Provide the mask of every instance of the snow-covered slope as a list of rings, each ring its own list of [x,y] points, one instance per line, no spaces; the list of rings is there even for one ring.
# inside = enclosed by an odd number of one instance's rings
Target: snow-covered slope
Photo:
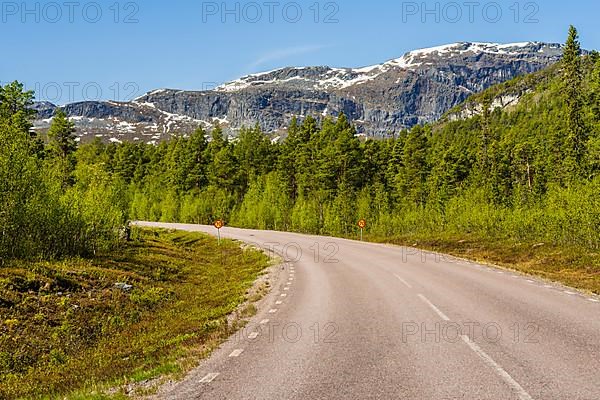
[[[225,92],[235,92],[254,87],[273,84],[288,84],[295,83],[306,85],[313,89],[341,89],[368,82],[395,68],[413,71],[435,65],[442,59],[448,60],[471,55],[484,54],[512,56],[528,55],[533,47],[542,53],[556,54],[562,48],[558,45],[550,45],[534,42],[527,42],[506,44],[471,42],[455,43],[412,51],[399,58],[388,61],[384,63],[358,68],[331,68],[325,67],[317,74],[312,73],[315,67],[296,67],[273,70],[268,72],[253,74],[225,84],[218,87],[214,90]],[[281,77],[282,73],[286,73],[286,77]]]

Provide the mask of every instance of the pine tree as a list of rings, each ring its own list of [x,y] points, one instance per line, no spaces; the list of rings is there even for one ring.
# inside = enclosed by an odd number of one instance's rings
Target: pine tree
[[[15,81],[3,87],[0,85],[0,118],[10,122],[12,126],[21,131],[28,133],[31,139],[30,143],[31,151],[39,158],[44,158],[44,142],[32,128],[32,119],[36,116],[36,111],[32,108],[34,97],[34,91],[24,91],[24,85]]]
[[[185,179],[184,184],[185,189],[189,190],[194,188],[199,189],[207,183],[207,174],[206,170],[207,166],[207,160],[205,157],[205,152],[208,145],[206,138],[206,134],[202,128],[198,128],[190,137],[186,143],[187,145],[184,156],[183,165]]]
[[[65,113],[62,109],[58,109],[53,119],[50,127],[48,131],[48,137],[50,141],[50,150],[53,155],[64,160],[68,159],[73,154],[77,148],[74,123],[68,119]]]
[[[565,147],[565,167],[566,179],[570,181],[580,174],[582,169],[582,162],[585,155],[586,137],[586,132],[583,121],[582,114],[582,83],[583,79],[581,55],[581,47],[577,30],[573,25],[569,29],[568,38],[565,45],[563,60],[564,75],[563,80],[565,101],[567,109],[567,134]]]
[[[386,168],[386,181],[388,182],[388,186],[393,189],[392,192],[392,197],[395,202],[399,202],[402,195],[398,190],[401,186],[399,180],[401,177],[400,171],[402,170],[403,166],[404,143],[409,131],[403,131],[399,134],[398,138],[393,140],[391,155]]]
[[[340,187],[343,182],[348,184],[352,190],[358,190],[362,185],[364,177],[364,165],[361,161],[363,154],[361,151],[361,145],[359,140],[356,136],[356,130],[343,113],[340,113],[335,126],[336,133],[335,146],[335,150],[337,155],[338,169],[337,183]]]
[[[9,121],[15,127],[23,132],[30,132],[32,125],[31,121],[36,113],[32,108],[34,96],[34,91],[24,91],[24,85],[15,81],[3,87],[0,85],[0,118]]]
[[[400,184],[400,192],[404,194],[408,200],[417,205],[421,205],[425,202],[426,186],[426,182],[428,174],[427,156],[428,148],[428,130],[421,126],[417,126],[409,132],[404,145],[403,160],[403,166],[400,172],[399,182]]]
[[[270,141],[257,124],[253,129],[247,129],[245,128],[241,130],[234,148],[234,154],[240,169],[240,185],[239,190],[245,192],[250,182],[258,176],[266,174],[269,168],[273,165],[274,161],[272,154]]]
[[[487,181],[490,176],[490,148],[492,145],[492,138],[490,132],[490,110],[492,106],[490,95],[485,95],[481,105],[482,109],[481,118],[481,142],[478,157],[478,171],[480,172],[482,181]]]
[[[299,135],[299,125],[296,117],[294,116],[291,121],[287,131],[287,136],[282,144],[277,162],[278,175],[282,183],[288,197],[294,201],[296,200],[298,193],[296,162],[296,153],[299,146],[301,146]]]
[[[240,184],[240,178],[238,164],[233,152],[233,145],[227,145],[220,150],[214,155],[214,159],[209,168],[209,182],[216,187],[225,190],[231,194],[237,192],[240,200],[244,194],[239,192]]]
[[[74,154],[77,149],[77,143],[75,140],[75,130],[74,123],[68,119],[63,110],[58,109],[48,131],[49,145],[49,152],[53,159],[52,161],[56,168],[62,182],[63,188],[74,184],[73,173],[75,169],[76,161]]]
[[[211,137],[208,145],[206,149],[208,159],[212,159],[216,153],[217,153],[223,148],[227,145],[227,141],[224,137],[222,128],[218,125],[213,127],[211,133]]]

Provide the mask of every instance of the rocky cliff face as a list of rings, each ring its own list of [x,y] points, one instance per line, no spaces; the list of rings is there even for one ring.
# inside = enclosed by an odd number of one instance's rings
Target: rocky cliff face
[[[472,94],[520,75],[537,71],[558,61],[562,55],[562,47],[557,44],[528,42],[515,44],[459,43],[410,52],[402,57],[382,64],[361,68],[341,68],[319,67],[285,68],[265,73],[250,75],[208,91],[187,91],[163,89],[150,92],[131,102],[83,102],[66,105],[65,110],[75,121],[82,139],[102,135],[105,139],[157,141],[175,134],[185,134],[200,126],[209,127],[218,122],[233,134],[242,126],[252,126],[258,123],[265,131],[275,133],[286,128],[292,118],[335,116],[343,111],[361,132],[370,135],[383,135],[422,123],[434,121]],[[37,103],[39,114],[35,129],[46,129],[56,107],[48,103]]]

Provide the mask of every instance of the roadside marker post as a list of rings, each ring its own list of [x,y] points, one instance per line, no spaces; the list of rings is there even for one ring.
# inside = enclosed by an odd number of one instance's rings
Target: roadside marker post
[[[221,242],[221,238],[220,233],[221,228],[223,228],[224,224],[225,223],[221,220],[216,220],[214,223],[215,228],[217,229],[218,235],[218,243],[220,247]]]
[[[365,219],[361,219],[358,221],[358,225],[360,229],[360,241],[363,241],[363,231],[366,227],[367,226],[367,222]]]

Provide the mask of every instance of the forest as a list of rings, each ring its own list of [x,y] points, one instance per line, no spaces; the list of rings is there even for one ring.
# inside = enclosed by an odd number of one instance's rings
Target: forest
[[[31,105],[34,95],[17,82],[0,88],[0,258],[37,258],[92,255],[117,243],[127,219],[208,224],[221,218],[230,226],[300,232],[356,238],[359,218],[368,220],[366,234],[372,237],[462,235],[489,240],[540,243],[600,249],[600,58],[598,53],[583,54],[575,28],[571,28],[562,62],[548,69],[496,86],[469,99],[480,111],[469,118],[453,118],[457,109],[436,123],[390,134],[388,139],[363,139],[344,115],[319,121],[309,116],[292,121],[282,142],[272,140],[258,127],[241,129],[236,140],[226,140],[219,125],[208,132],[199,127],[192,135],[175,135],[170,141],[153,145],[142,143],[104,144],[100,140],[77,146],[74,126],[63,112],[56,113],[46,139],[31,133]],[[504,109],[493,107],[495,98],[516,87],[527,87],[517,105]]]

